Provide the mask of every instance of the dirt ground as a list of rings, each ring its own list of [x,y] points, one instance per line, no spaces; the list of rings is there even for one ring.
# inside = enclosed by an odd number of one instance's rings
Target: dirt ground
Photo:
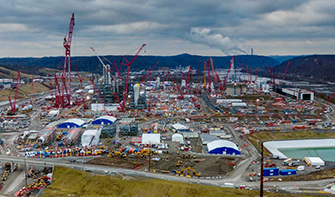
[[[203,177],[214,176],[223,176],[227,174],[233,170],[234,165],[238,164],[242,160],[238,158],[227,158],[220,156],[199,156],[195,159],[188,159],[190,158],[183,159],[175,155],[170,155],[164,154],[162,155],[153,155],[151,159],[160,158],[159,161],[152,160],[150,164],[151,166],[151,170],[155,169],[156,172],[163,172],[170,173],[174,170],[180,170],[189,166],[192,168]],[[118,167],[130,169],[134,169],[138,166],[138,170],[148,170],[149,166],[148,161],[148,157],[141,159],[133,155],[128,155],[127,158],[113,157],[103,157],[94,159],[88,162],[90,164],[105,165]],[[182,160],[181,166],[177,167],[174,165],[179,161],[177,160]],[[167,161],[167,156],[169,157]]]

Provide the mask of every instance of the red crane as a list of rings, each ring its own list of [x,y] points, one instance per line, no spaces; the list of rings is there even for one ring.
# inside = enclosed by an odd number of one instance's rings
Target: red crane
[[[211,92],[211,83],[210,68],[210,62],[208,59],[207,63],[207,67],[208,79],[208,90],[210,94]]]
[[[186,86],[185,84],[186,89],[189,89],[189,85],[190,79],[192,72],[192,68],[190,65],[189,68],[187,75],[186,82]]]
[[[145,78],[150,71],[150,75],[151,74],[151,70],[156,67],[159,62],[158,60],[155,65],[148,69],[142,77],[141,81],[140,82],[140,83],[144,83],[142,82],[146,79]]]
[[[234,55],[231,60],[230,65],[229,67],[226,75],[223,83],[223,86],[224,88],[227,81],[231,68],[234,62],[235,55]]]
[[[17,108],[16,109],[16,104],[18,92],[20,81],[20,75],[21,71],[19,70],[17,75],[16,88],[15,93],[14,102],[12,103],[10,95],[8,97],[10,103],[11,109],[8,113],[10,114],[8,115],[15,115]]]
[[[122,106],[122,105],[120,100],[117,94],[114,92],[113,94],[114,94],[116,99],[117,99],[118,102],[121,110]]]
[[[276,85],[275,82],[274,70],[273,67],[269,67],[263,59],[259,56],[258,55],[259,58],[263,63],[269,70],[271,81],[272,84],[275,85]]]
[[[286,74],[290,65],[291,61],[292,60],[289,60],[284,73],[282,80],[280,84],[282,86],[284,80],[286,76]]]
[[[122,56],[121,63],[122,65],[126,65],[127,67],[126,80],[125,87],[123,95],[123,101],[121,109],[122,112],[123,110],[124,112],[125,108],[127,97],[128,86],[129,78],[130,67],[131,65],[138,55],[146,45],[147,44],[143,44],[136,54],[135,55],[129,63],[126,59],[125,56]],[[126,61],[126,63],[123,63],[122,60]]]
[[[70,22],[68,31],[65,36],[63,42],[63,46],[65,49],[65,57],[63,71],[63,75],[67,80],[67,86],[69,87],[62,87],[67,89],[66,93],[67,95],[68,101],[70,104],[71,94],[71,54],[70,56],[71,50],[71,45],[73,32],[74,22],[74,13],[72,13],[72,16]],[[67,69],[67,73],[66,71]],[[65,84],[66,86],[66,83]]]
[[[80,75],[76,65],[74,65],[74,67],[77,73],[77,75],[80,81],[80,88],[83,89],[83,83],[82,85],[83,80],[83,76]]]
[[[113,68],[114,67],[117,74],[117,76],[120,80],[121,78],[121,76],[117,65],[116,61],[113,61],[113,66],[114,64]]]

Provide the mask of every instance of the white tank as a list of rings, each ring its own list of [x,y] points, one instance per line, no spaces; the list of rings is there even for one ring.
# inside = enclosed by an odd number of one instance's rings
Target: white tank
[[[139,97],[140,86],[137,82],[137,84],[134,84],[133,89],[134,87],[134,100],[135,106],[137,106]]]
[[[160,85],[160,77],[157,77],[156,80],[157,87],[155,88],[159,89]]]
[[[185,87],[186,86],[186,82],[187,81],[183,80],[181,82],[181,87]]]

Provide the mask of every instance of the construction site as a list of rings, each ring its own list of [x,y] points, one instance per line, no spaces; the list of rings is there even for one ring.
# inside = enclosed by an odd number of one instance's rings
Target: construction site
[[[314,165],[309,159],[310,155],[306,155],[286,161],[289,157],[273,154],[278,149],[264,148],[264,162],[261,157],[264,135],[313,131],[331,132],[333,128],[332,104],[328,101],[316,100],[313,92],[299,88],[287,86],[284,82],[286,71],[282,79],[277,79],[272,68],[263,63],[269,70],[271,78],[259,77],[256,71],[247,70],[244,63],[240,63],[234,55],[228,69],[217,69],[211,58],[201,62],[205,66],[201,71],[193,69],[192,65],[180,70],[155,72],[158,62],[154,65],[148,65],[147,71],[140,76],[132,73],[132,64],[145,49],[146,44],[141,45],[133,56],[123,56],[120,63],[112,62],[99,55],[93,47],[90,48],[103,67],[102,75],[94,74],[87,76],[81,75],[76,66],[71,64],[71,43],[74,27],[74,14],[72,14],[68,31],[64,39],[63,46],[65,50],[63,65],[56,74],[41,77],[50,88],[36,95],[32,92],[28,97],[18,99],[21,71],[17,73],[14,97],[9,95],[7,103],[2,105],[1,127],[4,140],[2,154],[9,156],[70,163],[69,165],[82,162],[86,165],[106,166],[194,179],[201,180],[226,180],[235,187],[250,182],[260,181],[263,176],[267,176],[266,181],[275,181],[289,175],[303,175],[333,167],[331,161]],[[38,190],[50,184],[50,176],[45,176],[50,173],[47,169],[46,173],[40,173],[34,177],[40,187],[17,188],[19,197],[32,190]],[[7,192],[9,182],[3,178],[1,187]],[[251,184],[251,188],[257,189],[257,184]],[[14,164],[22,170],[22,164]],[[274,173],[266,171],[272,169]],[[314,148],[301,146],[303,148]]]

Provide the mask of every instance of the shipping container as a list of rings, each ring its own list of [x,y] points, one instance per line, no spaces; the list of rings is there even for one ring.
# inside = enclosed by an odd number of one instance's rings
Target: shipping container
[[[296,175],[296,170],[294,169],[287,169],[285,170],[280,170],[280,174],[283,175]]]
[[[263,171],[263,176],[278,176],[279,174],[279,168],[264,168]]]

